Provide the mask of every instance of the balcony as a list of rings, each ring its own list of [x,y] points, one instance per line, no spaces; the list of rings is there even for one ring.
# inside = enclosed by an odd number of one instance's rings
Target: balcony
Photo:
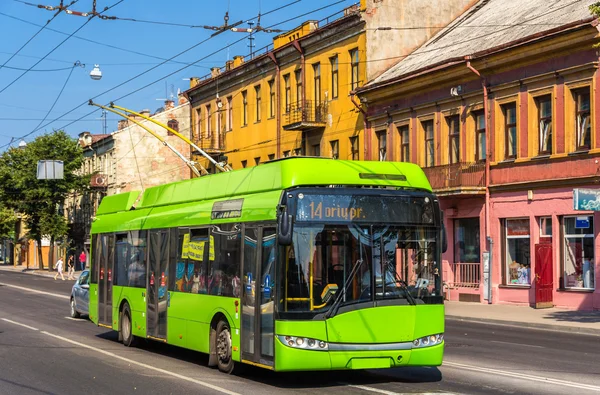
[[[203,133],[199,141],[195,141],[195,144],[208,154],[219,154],[224,152],[225,146],[225,135],[226,134],[222,133],[213,132],[207,136]],[[199,154],[197,151],[192,153]]]
[[[283,125],[284,130],[302,131],[317,128],[323,128],[326,126],[327,112],[327,103],[318,103],[308,100],[304,102],[291,103],[286,114],[284,114]]]
[[[485,162],[478,162],[468,163],[463,162],[453,164],[423,168],[424,171],[435,193],[439,195],[478,194],[485,193]]]

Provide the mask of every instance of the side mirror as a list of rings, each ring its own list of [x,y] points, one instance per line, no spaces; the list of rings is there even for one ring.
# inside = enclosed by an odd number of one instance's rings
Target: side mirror
[[[288,215],[287,208],[284,208],[280,213],[278,220],[278,244],[284,246],[288,246],[292,244],[293,222],[292,215]]]

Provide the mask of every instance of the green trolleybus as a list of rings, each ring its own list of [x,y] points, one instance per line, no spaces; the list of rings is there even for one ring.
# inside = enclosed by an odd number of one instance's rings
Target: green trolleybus
[[[443,361],[444,312],[440,257],[446,241],[439,203],[420,167],[410,163],[346,161],[317,158],[287,158],[248,168],[149,188],[142,192],[128,192],[103,198],[92,226],[92,273],[90,289],[90,318],[96,324],[118,331],[120,340],[128,347],[140,338],[151,339],[209,354],[209,364],[230,373],[236,364],[245,363],[278,371],[388,368],[406,366],[439,366]]]

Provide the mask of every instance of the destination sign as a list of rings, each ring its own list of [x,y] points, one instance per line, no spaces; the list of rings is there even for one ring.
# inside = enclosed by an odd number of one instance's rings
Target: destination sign
[[[211,216],[212,219],[219,219],[236,218],[241,217],[242,213],[242,208],[244,199],[235,199],[233,200],[215,202],[212,209]]]
[[[298,193],[297,198],[296,222],[326,222],[339,223],[343,222],[378,223],[434,224],[433,206],[430,198],[421,196],[385,196],[363,195],[337,195],[332,194],[322,195]]]

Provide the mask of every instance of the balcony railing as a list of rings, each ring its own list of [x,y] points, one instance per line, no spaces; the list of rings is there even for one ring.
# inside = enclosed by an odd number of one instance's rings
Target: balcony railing
[[[480,263],[452,263],[451,265],[452,273],[448,282],[451,287],[458,288],[479,288],[480,284],[481,276],[481,269]]]
[[[436,192],[446,190],[459,190],[467,187],[468,189],[479,188],[485,188],[485,162],[478,162],[468,163],[463,162],[453,164],[423,168],[423,169],[432,187]]]
[[[194,143],[203,150],[208,153],[220,153],[224,151],[225,147],[225,133],[211,132],[210,136],[205,133],[204,132],[199,140]]]
[[[327,112],[327,106],[326,102],[317,103],[313,101],[308,100],[303,102],[292,103],[286,110],[286,114],[284,114],[283,130],[304,130],[313,128],[324,127],[326,126]]]

